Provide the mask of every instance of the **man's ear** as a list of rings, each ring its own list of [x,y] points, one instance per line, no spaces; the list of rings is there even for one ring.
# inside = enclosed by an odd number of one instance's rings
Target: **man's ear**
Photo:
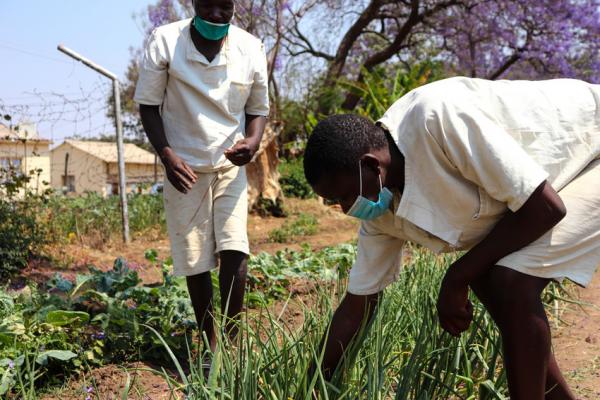
[[[379,159],[374,154],[370,153],[367,153],[360,157],[361,165],[367,168],[372,170],[372,171],[375,175],[379,175],[381,174],[381,170],[380,169],[381,165]]]

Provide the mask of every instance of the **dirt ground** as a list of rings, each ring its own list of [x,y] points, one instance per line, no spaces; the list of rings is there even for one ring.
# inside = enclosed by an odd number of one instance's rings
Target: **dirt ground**
[[[122,257],[136,270],[144,283],[149,284],[159,282],[162,278],[161,271],[146,260],[143,255],[148,248],[157,250],[159,259],[166,259],[170,254],[170,245],[166,235],[154,231],[142,237],[138,236],[127,246],[117,242],[108,243],[100,248],[84,246],[77,243],[58,246],[49,250],[53,260],[35,260],[22,273],[22,277],[42,283],[58,271],[68,279],[74,279],[76,274],[88,272],[91,265],[102,270],[109,270],[117,257]],[[326,206],[313,199],[301,200],[292,198],[286,200],[286,209],[290,218],[302,213],[314,215],[318,222],[318,233],[314,235],[293,237],[289,243],[274,243],[269,240],[269,233],[274,229],[279,228],[286,222],[286,218],[264,217],[250,214],[248,222],[248,231],[251,253],[256,254],[263,252],[273,253],[287,248],[297,250],[304,244],[308,244],[315,250],[355,239],[358,225],[355,219],[346,216],[335,206]]]
[[[600,271],[588,288],[574,290],[575,297],[584,305],[571,304],[561,316],[562,321],[553,330],[553,346],[560,366],[568,381],[580,399],[591,400],[600,399]],[[73,244],[53,250],[54,262],[40,261],[32,263],[24,272],[24,276],[40,282],[58,272],[73,279],[76,273],[86,273],[90,264],[104,270],[111,268],[115,258],[121,256],[137,269],[144,283],[154,283],[161,279],[161,272],[144,259],[144,250],[151,248],[156,249],[162,260],[169,255],[169,242],[165,235],[156,233],[143,237],[137,237],[128,247],[115,243],[107,244],[100,250]],[[334,207],[327,207],[314,200],[300,200],[290,199],[286,205],[291,217],[301,212],[315,215],[319,222],[319,230],[317,235],[293,238],[293,243],[271,243],[268,238],[269,232],[284,225],[284,218],[250,216],[248,227],[252,253],[258,253],[264,251],[272,253],[286,248],[297,249],[304,243],[309,243],[314,250],[355,239],[358,225],[354,220],[347,217]],[[91,399],[120,399],[129,376],[130,382],[129,399],[171,399],[169,385],[161,374],[153,373],[154,367],[143,363],[125,365],[108,365],[66,382],[63,389],[47,395],[42,399],[59,399],[72,400],[85,398],[85,389],[95,382]],[[309,297],[311,289],[299,281],[291,291],[296,295],[289,304],[275,304],[274,309],[275,314],[281,313],[283,321],[293,326],[301,325],[303,317],[299,305],[293,302]]]
[[[554,330],[553,345],[558,363],[571,386],[580,399],[593,400],[600,399],[600,271],[598,271],[589,287],[577,290],[577,297],[579,301],[586,304],[581,306],[575,305],[570,305],[567,311],[560,318],[565,322]]]
[[[41,400],[78,400],[85,399],[88,394],[90,399],[107,400],[123,399],[123,393],[128,392],[126,399],[153,400],[166,400],[183,398],[183,396],[176,397],[173,393],[167,380],[152,366],[140,362],[126,365],[107,365],[80,376],[72,379],[65,383],[65,387],[42,396]]]

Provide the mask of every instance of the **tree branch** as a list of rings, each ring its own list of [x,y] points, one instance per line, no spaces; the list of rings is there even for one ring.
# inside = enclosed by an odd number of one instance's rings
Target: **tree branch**
[[[427,18],[445,9],[456,5],[461,4],[460,0],[450,0],[438,3],[434,6],[419,13],[420,4],[420,0],[411,0],[411,11],[409,16],[398,32],[395,38],[389,46],[369,57],[363,64],[363,68],[370,72],[375,66],[384,62],[396,55],[413,30],[414,27],[421,23]],[[342,108],[349,110],[354,109],[360,98],[354,92],[348,92]],[[364,81],[364,76],[361,70],[356,80],[357,83]]]

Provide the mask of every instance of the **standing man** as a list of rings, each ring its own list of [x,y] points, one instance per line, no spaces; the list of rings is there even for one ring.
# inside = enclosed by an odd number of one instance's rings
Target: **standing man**
[[[251,161],[259,147],[269,110],[267,68],[264,47],[259,39],[231,24],[235,9],[233,0],[197,0],[193,2],[196,17],[157,27],[149,38],[141,65],[134,99],[140,106],[140,115],[147,135],[165,167],[167,178],[164,189],[164,202],[175,275],[185,276],[199,328],[208,340],[211,350],[215,350],[216,338],[213,324],[212,287],[210,270],[220,265],[219,279],[222,311],[228,318],[227,331],[232,337],[237,332],[233,319],[241,312],[245,287],[249,249],[247,234],[247,182],[245,169],[241,167]]]

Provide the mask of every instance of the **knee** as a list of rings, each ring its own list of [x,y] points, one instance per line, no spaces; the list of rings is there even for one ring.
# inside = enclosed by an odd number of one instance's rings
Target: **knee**
[[[234,277],[244,279],[247,275],[247,264],[248,256],[244,253],[237,251],[222,251],[220,254],[220,265],[221,273],[232,274]]]
[[[550,328],[542,306],[541,301],[529,303],[511,300],[501,306],[499,311],[494,319],[504,339],[515,338],[520,338],[530,343],[533,341],[541,348],[549,348],[551,339]]]

